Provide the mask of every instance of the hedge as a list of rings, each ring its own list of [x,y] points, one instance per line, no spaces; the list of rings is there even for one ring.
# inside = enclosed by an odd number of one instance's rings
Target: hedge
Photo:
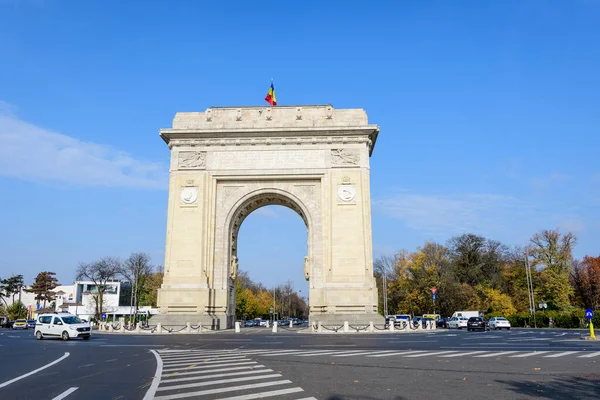
[[[580,309],[565,312],[553,311],[546,311],[536,312],[535,317],[535,325],[531,314],[516,314],[505,317],[510,321],[512,327],[532,327],[537,326],[538,328],[545,327],[549,327],[549,321],[552,317],[554,324],[553,328],[582,328],[587,321],[584,317],[584,310]],[[596,312],[592,320],[596,328],[600,329],[600,312]]]

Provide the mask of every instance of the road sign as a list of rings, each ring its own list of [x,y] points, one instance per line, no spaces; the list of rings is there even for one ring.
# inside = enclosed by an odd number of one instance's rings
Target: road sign
[[[431,287],[431,291],[433,295],[435,295],[437,291],[437,288],[433,287],[432,289]]]
[[[103,320],[106,319],[106,313],[104,313],[103,312],[102,317]]]
[[[589,319],[593,319],[592,318],[594,314],[592,310],[591,309],[587,309],[585,312],[585,317]]]
[[[436,298],[436,294],[434,292],[432,295],[433,300],[437,299]]]

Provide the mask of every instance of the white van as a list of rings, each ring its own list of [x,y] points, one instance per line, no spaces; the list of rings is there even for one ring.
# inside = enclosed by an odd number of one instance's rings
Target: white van
[[[479,311],[457,311],[452,314],[452,318],[456,317],[457,318],[467,318],[467,319],[471,317],[479,317],[480,315]]]
[[[58,313],[48,313],[39,315],[36,322],[35,329],[35,335],[36,339],[40,340],[46,337],[58,337],[64,340],[80,337],[85,340],[89,340],[91,336],[91,328],[89,322],[83,322],[78,316],[67,313]]]

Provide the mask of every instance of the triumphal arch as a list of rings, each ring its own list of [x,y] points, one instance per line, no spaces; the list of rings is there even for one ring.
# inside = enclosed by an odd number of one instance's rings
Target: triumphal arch
[[[379,322],[377,289],[373,273],[369,159],[373,151],[379,130],[378,125],[370,124],[363,109],[335,109],[329,105],[311,106],[239,107],[212,107],[203,112],[182,112],[175,115],[171,128],[159,130],[171,151],[164,281],[158,293],[159,319],[167,323],[201,322],[221,329],[231,327],[235,319],[235,282],[240,262],[237,257],[238,232],[246,216],[258,208],[268,205],[283,205],[297,212],[306,224],[308,236],[308,253],[304,260],[305,277],[309,282],[309,298],[310,320],[326,324]]]

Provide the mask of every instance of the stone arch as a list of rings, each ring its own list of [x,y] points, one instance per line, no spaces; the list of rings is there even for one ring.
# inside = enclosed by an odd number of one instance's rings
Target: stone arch
[[[154,317],[155,321],[169,324],[201,321],[217,328],[232,328],[235,315],[235,304],[231,303],[232,282],[230,278],[231,256],[237,254],[237,240],[240,227],[247,215],[258,208],[269,204],[282,205],[296,211],[304,221],[307,228],[310,321],[324,324],[363,323],[383,320],[377,313],[377,292],[372,266],[370,179],[369,162],[380,128],[368,122],[366,112],[361,109],[336,110],[330,105],[311,106],[245,107],[213,107],[203,112],[177,113],[171,128],[161,129],[160,134],[171,150],[167,229],[163,284],[158,292],[159,315]]]
[[[313,224],[312,222],[315,217],[308,206],[299,197],[287,190],[268,186],[249,191],[231,206],[225,221],[225,231],[228,239],[224,241],[225,266],[223,270],[225,276],[225,280],[230,277],[232,264],[232,257],[237,255],[237,242],[240,228],[243,222],[248,215],[259,208],[269,205],[278,205],[286,207],[296,212],[304,222],[307,230],[307,255],[310,261],[313,257],[313,243],[315,242]],[[227,313],[230,325],[235,317],[235,288],[234,281],[230,280],[228,285],[226,285],[228,302]]]

